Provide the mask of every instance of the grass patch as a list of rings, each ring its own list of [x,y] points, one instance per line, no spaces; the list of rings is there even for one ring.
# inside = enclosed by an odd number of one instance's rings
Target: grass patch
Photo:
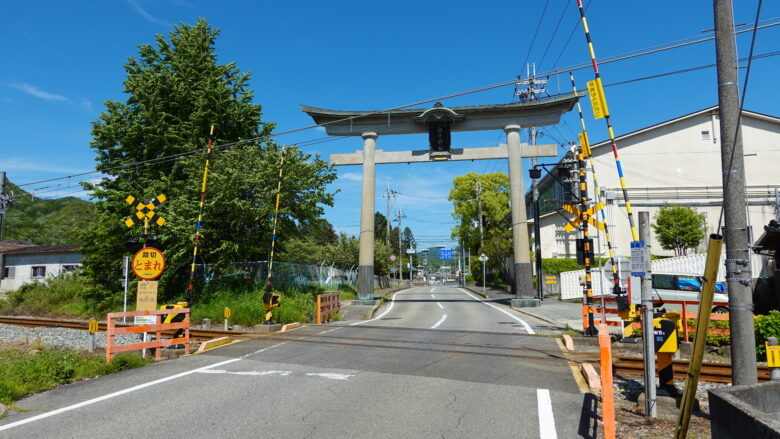
[[[51,389],[62,384],[112,373],[145,365],[150,361],[133,354],[124,354],[116,356],[109,365],[105,363],[105,357],[84,352],[61,348],[43,347],[37,347],[28,349],[8,348],[0,349],[0,402],[6,405],[11,405],[15,401],[29,395]]]

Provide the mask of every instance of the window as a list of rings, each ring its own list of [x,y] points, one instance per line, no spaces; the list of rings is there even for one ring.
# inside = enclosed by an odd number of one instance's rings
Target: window
[[[674,275],[652,274],[652,287],[655,289],[676,289],[675,280]]]
[[[32,269],[32,278],[35,279],[41,279],[45,277],[46,271],[46,267],[44,266],[33,266]]]
[[[3,278],[8,278],[12,279],[15,278],[15,268],[17,267],[4,267],[3,272]]]
[[[701,133],[701,140],[710,140],[710,134],[708,130],[702,130]]]
[[[77,270],[79,267],[79,265],[63,265],[62,268],[62,272],[71,272]]]

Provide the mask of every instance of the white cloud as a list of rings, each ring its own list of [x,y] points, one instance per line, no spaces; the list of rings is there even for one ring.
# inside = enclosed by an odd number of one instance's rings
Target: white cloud
[[[362,174],[358,173],[353,173],[350,172],[339,175],[339,179],[348,181],[361,182],[362,180]]]
[[[170,24],[162,20],[155,17],[146,11],[140,4],[139,0],[127,0],[129,5],[132,7],[134,11],[149,21],[159,25],[169,26]]]
[[[3,160],[3,167],[5,171],[28,171],[45,172],[63,174],[71,174],[84,172],[84,169],[79,169],[69,168],[61,166],[44,164],[43,161],[31,161],[26,159],[15,157],[11,157]]]
[[[22,92],[33,96],[42,99],[51,101],[55,100],[60,101],[66,101],[69,99],[64,96],[44,91],[30,84],[22,82],[12,82],[8,83],[5,83],[6,86],[16,89]]]
[[[89,100],[85,98],[79,98],[79,104],[86,110],[91,113],[95,113],[95,110],[93,105],[90,100]]]

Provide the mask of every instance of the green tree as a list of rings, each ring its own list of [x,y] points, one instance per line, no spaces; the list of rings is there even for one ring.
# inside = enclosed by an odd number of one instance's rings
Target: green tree
[[[651,226],[656,233],[656,238],[662,247],[667,250],[674,250],[676,256],[686,255],[688,249],[697,247],[701,243],[705,236],[706,232],[706,220],[704,214],[697,212],[695,208],[679,205],[670,205],[666,204],[659,209],[654,218],[656,223]]]
[[[477,279],[481,280],[482,266],[477,257],[483,252],[488,256],[487,269],[491,272],[500,273],[504,280],[508,279],[504,258],[512,254],[512,237],[510,228],[509,181],[508,175],[504,173],[494,173],[481,175],[473,173],[455,178],[448,199],[453,203],[454,209],[452,214],[456,221],[452,234],[453,239],[459,240],[465,248],[470,249],[472,254],[471,269]],[[479,204],[481,199],[484,247],[480,249]],[[477,181],[479,181],[481,188],[478,195]]]
[[[85,185],[95,197],[96,219],[84,232],[85,270],[98,286],[92,293],[95,300],[111,300],[120,289],[119,278],[124,240],[139,236],[139,225],[129,230],[122,222],[134,211],[123,201],[129,194],[143,200],[164,193],[169,200],[156,209],[168,222],[162,227],[151,226],[161,242],[169,265],[161,279],[161,300],[182,295],[188,279],[200,195],[206,144],[211,125],[215,125],[214,144],[219,146],[212,150],[197,262],[228,266],[231,262],[267,259],[270,249],[271,233],[281,154],[285,159],[278,227],[278,245],[283,248],[285,236],[295,236],[300,224],[314,221],[333,200],[325,186],[336,178],[333,170],[320,158],[305,154],[294,146],[283,148],[268,139],[274,125],[261,122],[261,106],[253,103],[253,92],[249,87],[250,74],[239,70],[235,62],[218,65],[214,46],[218,31],[201,19],[194,25],[180,24],[167,36],[155,35],[155,45],[140,45],[138,58],[128,58],[124,91],[128,96],[125,102],[107,101],[105,110],[93,124],[91,148],[96,152],[97,169],[105,175],[100,183]],[[241,139],[261,139],[245,143]]]
[[[356,269],[359,261],[359,239],[342,233],[333,243],[322,243],[310,238],[303,238],[297,237],[289,239],[283,253],[280,254],[280,260],[296,263],[318,265],[323,263],[344,269]],[[389,257],[392,249],[381,239],[375,239],[374,272],[378,275],[385,275],[389,273],[390,265]]]

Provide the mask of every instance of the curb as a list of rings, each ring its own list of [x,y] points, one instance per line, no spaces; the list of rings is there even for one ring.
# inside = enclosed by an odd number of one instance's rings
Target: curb
[[[8,413],[8,409],[5,405],[0,403],[0,419],[2,419]]]
[[[284,332],[290,330],[302,327],[303,325],[302,323],[298,322],[293,322],[295,323],[291,323],[283,325],[280,331],[280,332]]]
[[[573,340],[570,335],[566,334],[565,333],[562,337],[563,339],[564,345],[568,351],[573,351],[575,350],[573,342]]]
[[[522,314],[526,316],[531,317],[549,324],[559,329],[566,329],[565,326],[561,326],[558,322],[524,311],[521,309],[509,306],[509,308]],[[464,287],[460,287],[465,289],[486,299],[490,298],[479,291],[477,291],[468,286]]]
[[[194,354],[200,354],[207,351],[226,345],[232,343],[231,337],[221,337],[215,339],[209,340],[202,343],[199,348]]]
[[[601,391],[601,383],[598,375],[595,371],[594,367],[589,363],[583,363],[581,366],[581,371],[591,391]]]

